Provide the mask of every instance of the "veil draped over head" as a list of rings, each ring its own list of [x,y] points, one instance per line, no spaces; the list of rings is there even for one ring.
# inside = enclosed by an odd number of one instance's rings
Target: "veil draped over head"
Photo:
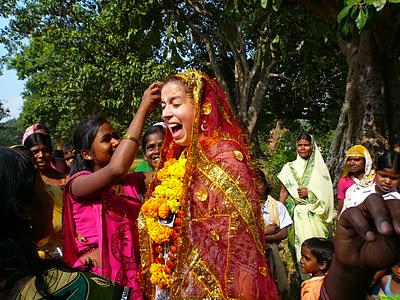
[[[186,194],[181,201],[182,223],[179,235],[174,269],[172,275],[173,280],[169,288],[170,299],[186,298],[247,299],[278,299],[276,287],[271,277],[265,257],[264,238],[261,209],[254,182],[257,175],[251,162],[249,150],[242,132],[229,106],[226,96],[216,81],[205,74],[194,70],[190,70],[173,76],[183,82],[190,88],[189,95],[195,108],[191,143],[186,149],[174,143],[171,133],[167,129],[158,170],[162,169],[166,161],[172,158],[178,158],[185,149],[187,160],[185,167],[186,171],[183,183]],[[154,296],[154,288],[150,283],[149,269],[154,260],[154,248],[144,226],[144,219],[138,221],[141,229],[141,249],[143,272],[143,284],[146,294]],[[152,194],[159,181],[155,175],[148,192],[148,196]]]

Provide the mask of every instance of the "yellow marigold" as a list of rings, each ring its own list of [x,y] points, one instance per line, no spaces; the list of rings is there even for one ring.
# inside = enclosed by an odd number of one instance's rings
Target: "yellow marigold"
[[[165,288],[166,287],[170,284],[171,280],[170,281],[170,276],[164,272],[165,268],[165,266],[159,263],[153,263],[150,268],[151,275],[150,280],[152,284],[156,285],[161,288]]]
[[[169,167],[177,162],[178,161],[174,158],[170,159],[171,160],[166,161],[163,168],[157,172],[157,178],[161,181],[162,181],[168,178],[168,177],[175,176],[175,175],[168,172]]]
[[[152,218],[145,218],[146,224],[150,238],[157,243],[161,243],[168,242],[170,237],[173,232],[173,229],[169,227],[161,225],[156,219]]]
[[[169,218],[168,217],[170,213],[170,208],[168,204],[166,203],[164,203],[160,205],[158,211],[158,216],[163,219]]]
[[[158,214],[158,208],[157,201],[153,198],[151,198],[143,204],[141,209],[144,216],[147,217],[151,217],[156,218]]]
[[[170,209],[172,213],[177,213],[179,211],[180,207],[180,203],[176,200],[170,200],[167,202]]]
[[[156,198],[160,198],[165,197],[166,193],[166,191],[165,187],[161,184],[160,184],[156,186],[153,192],[153,196]]]

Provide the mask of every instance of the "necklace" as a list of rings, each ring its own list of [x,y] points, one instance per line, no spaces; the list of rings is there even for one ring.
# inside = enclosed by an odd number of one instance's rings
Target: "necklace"
[[[142,212],[145,218],[147,231],[152,241],[154,251],[153,262],[150,268],[151,277],[150,278],[151,283],[163,289],[167,288],[172,281],[172,274],[175,263],[179,232],[182,218],[181,205],[181,200],[185,195],[185,190],[183,185],[183,181],[186,170],[185,168],[186,160],[186,151],[184,150],[178,160],[172,158],[165,162],[163,168],[158,171],[156,175],[159,183],[154,189],[149,200],[144,203],[142,207]]]

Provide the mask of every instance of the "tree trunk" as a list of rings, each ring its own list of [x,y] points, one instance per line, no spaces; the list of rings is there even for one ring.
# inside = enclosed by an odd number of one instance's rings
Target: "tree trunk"
[[[284,127],[284,123],[283,120],[277,120],[275,128],[271,130],[269,135],[268,146],[266,150],[266,155],[270,157],[277,149],[280,141],[283,135],[287,132],[288,132],[288,129]]]
[[[400,142],[400,79],[398,39],[398,21],[392,20],[390,29],[386,28],[385,24],[379,24],[372,30],[363,31],[359,34],[354,34],[350,42],[346,42],[339,37],[339,44],[346,58],[348,66],[346,93],[334,138],[330,147],[327,163],[336,184],[343,169],[345,151],[355,144],[364,144],[374,157],[386,148],[398,146]]]

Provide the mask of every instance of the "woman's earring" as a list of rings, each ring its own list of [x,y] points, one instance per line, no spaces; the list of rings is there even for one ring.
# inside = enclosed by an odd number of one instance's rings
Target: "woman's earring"
[[[202,130],[202,131],[206,131],[209,130],[209,126],[207,125],[205,120],[203,120],[201,126],[200,126]]]

